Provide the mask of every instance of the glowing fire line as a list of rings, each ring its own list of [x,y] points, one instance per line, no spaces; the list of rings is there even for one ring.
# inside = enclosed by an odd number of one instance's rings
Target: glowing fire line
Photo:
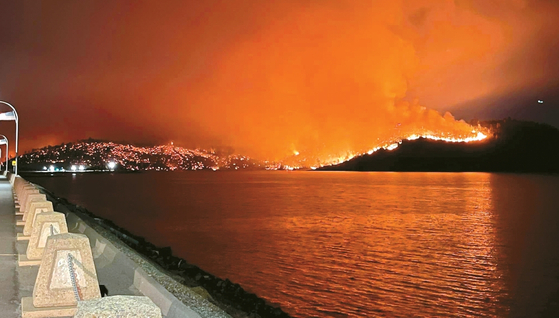
[[[477,132],[476,136],[470,137],[461,138],[451,137],[441,137],[434,135],[429,134],[421,135],[413,134],[403,139],[408,140],[416,140],[421,138],[438,141],[442,141],[455,143],[462,142],[466,143],[469,142],[481,141],[487,138],[487,136],[481,132]],[[319,167],[330,166],[343,163],[348,161],[358,156],[366,154],[370,155],[382,149],[390,151],[395,149],[402,143],[402,139],[397,142],[388,144],[384,146],[380,147],[376,147],[366,152],[362,153],[353,153],[343,157],[336,158],[332,160],[328,163],[323,165],[310,167],[313,171]],[[476,130],[471,133],[475,134]],[[290,166],[291,170],[294,168]]]

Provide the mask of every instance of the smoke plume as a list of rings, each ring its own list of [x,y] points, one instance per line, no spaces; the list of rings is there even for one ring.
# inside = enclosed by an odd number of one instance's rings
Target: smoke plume
[[[62,10],[58,4],[17,1],[2,6],[7,16],[0,23],[0,85],[2,97],[17,106],[22,120],[22,149],[43,146],[44,140],[64,142],[90,137],[146,143],[168,143],[191,147],[233,147],[236,151],[260,158],[274,160],[297,154],[313,160],[363,151],[403,135],[422,132],[459,135],[471,134],[472,127],[448,114],[466,102],[545,84],[547,79],[559,70],[557,59],[559,28],[553,27],[559,15],[556,0],[435,0],[345,1],[341,0],[231,1],[180,1],[160,2],[124,1],[107,2],[83,1],[67,4]]]

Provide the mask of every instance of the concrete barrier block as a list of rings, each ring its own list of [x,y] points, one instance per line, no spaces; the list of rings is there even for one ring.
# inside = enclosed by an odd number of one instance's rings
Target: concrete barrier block
[[[67,213],[66,216],[68,228],[70,232],[76,232],[80,224],[83,223],[83,219],[82,221],[78,216],[73,213]],[[60,205],[57,208],[57,209],[64,206]]]
[[[78,227],[78,231],[83,234],[83,232],[84,234],[87,228],[86,224],[84,222],[80,222],[82,223],[79,223]]]
[[[33,292],[33,306],[38,307],[69,306],[77,306],[77,297],[81,300],[88,300],[101,298],[97,276],[89,243],[89,239],[85,235],[66,233],[51,236],[48,238],[44,253]]]
[[[26,202],[24,209],[24,212],[22,220],[25,221],[29,218],[29,214],[31,207],[31,205],[35,202],[50,202],[46,200],[46,195],[42,194],[40,196],[29,198]],[[51,201],[51,206],[52,206],[52,202]]]
[[[25,202],[22,202],[20,210],[21,211],[24,213],[24,217],[26,218],[26,213],[28,212],[29,204],[28,206],[29,201],[48,201],[46,200],[46,196],[45,194],[37,193],[34,193],[30,194],[26,197]]]
[[[35,225],[33,228],[30,238],[26,253],[27,259],[32,260],[40,260],[43,255],[44,249],[46,245],[48,237],[53,235],[68,233],[68,231],[64,214],[56,212],[44,212],[37,215],[35,221]]]
[[[162,286],[158,283],[143,270],[140,268],[136,268],[134,276],[134,286],[143,294],[151,299],[162,311],[163,315],[167,316],[172,304],[175,297],[171,294]]]
[[[26,222],[23,229],[23,235],[30,236],[36,219],[36,215],[40,213],[47,212],[54,212],[52,202],[48,201],[31,201],[29,209],[26,215],[30,222]]]
[[[77,301],[82,300],[87,300],[100,298],[99,287],[88,240],[84,235],[66,233],[51,236],[47,240],[44,257],[39,268],[33,291],[33,297],[22,297],[22,318],[46,317],[63,317],[74,316],[77,310]]]
[[[112,296],[99,299],[78,302],[78,308],[74,318],[102,318],[125,317],[134,318],[132,317],[145,318],[160,318],[162,317],[160,309],[147,297],[143,296]]]
[[[98,263],[98,267],[104,267],[113,263],[115,256],[120,252],[111,244],[109,245],[107,241],[103,240],[95,239],[95,244],[92,250],[97,265]]]
[[[12,185],[12,186],[16,183],[15,178],[16,180],[16,175],[12,173],[11,175],[10,173],[10,180],[9,180]]]
[[[22,318],[41,318],[64,317],[72,317],[76,313],[77,307],[75,306],[59,306],[48,308],[49,307],[38,308],[33,305],[33,297],[23,297],[21,303]]]
[[[36,194],[40,194],[39,190],[37,189],[33,186],[27,186],[21,191],[22,192],[17,194],[19,203],[20,205],[20,209],[24,210],[26,201],[30,195]]]
[[[172,304],[166,316],[169,317],[193,318],[202,318],[198,313],[194,311],[189,307],[186,306],[181,302],[177,300],[172,302]]]

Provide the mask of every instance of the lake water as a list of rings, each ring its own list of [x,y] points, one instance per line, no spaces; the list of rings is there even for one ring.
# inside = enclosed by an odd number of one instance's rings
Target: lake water
[[[227,278],[277,305],[295,317],[399,317],[422,316],[552,317],[559,315],[559,176],[473,173],[259,172],[177,172],[169,173],[49,175],[26,178],[143,237],[159,246],[171,246],[175,254],[222,278]]]

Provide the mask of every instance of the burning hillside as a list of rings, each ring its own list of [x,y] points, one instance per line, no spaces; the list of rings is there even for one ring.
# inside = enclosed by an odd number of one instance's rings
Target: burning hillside
[[[424,123],[421,125],[415,122],[402,125],[402,123],[397,123],[392,130],[382,138],[378,138],[374,141],[369,143],[368,147],[364,146],[357,149],[347,149],[326,153],[317,152],[318,154],[307,151],[294,150],[293,156],[283,159],[276,167],[291,170],[305,168],[315,169],[320,167],[336,165],[366,154],[370,155],[380,150],[385,150],[390,151],[396,149],[402,142],[420,139],[457,143],[467,143],[485,140],[491,133],[490,128],[480,126],[474,127],[462,121],[456,121],[448,114],[442,117],[437,118],[438,113],[434,112],[430,115],[439,120],[439,126],[435,125],[431,122]],[[432,129],[427,129],[424,125],[428,125]],[[367,136],[364,136],[365,141]]]
[[[542,173],[559,172],[559,153],[555,152],[559,145],[559,130],[553,127],[541,124],[511,120],[484,122],[486,133],[494,138],[487,138],[484,133],[479,132],[479,137],[484,142],[453,142],[458,140],[414,136],[392,146],[380,149],[372,153],[360,155],[336,165],[321,167],[320,170],[375,171],[438,171],[537,172]]]

